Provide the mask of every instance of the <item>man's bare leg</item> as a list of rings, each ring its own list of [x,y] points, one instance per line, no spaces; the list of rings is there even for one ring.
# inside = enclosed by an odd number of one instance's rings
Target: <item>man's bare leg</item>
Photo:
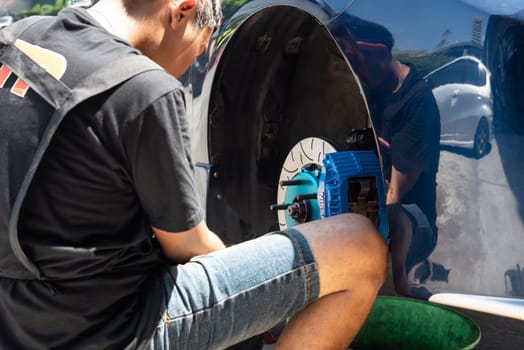
[[[310,222],[296,227],[307,238],[318,266],[320,285],[319,299],[295,315],[286,327],[275,345],[275,350],[312,349],[318,350],[329,349],[346,349],[358,332],[365,320],[380,288],[385,280],[387,264],[387,246],[372,223],[365,217],[355,214],[342,214],[322,220]]]

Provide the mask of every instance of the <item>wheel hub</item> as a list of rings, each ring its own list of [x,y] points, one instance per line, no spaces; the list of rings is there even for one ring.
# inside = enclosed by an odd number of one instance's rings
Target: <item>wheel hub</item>
[[[327,141],[316,137],[311,137],[302,140],[295,145],[289,152],[284,162],[280,175],[277,193],[277,204],[271,207],[272,210],[278,210],[278,219],[280,228],[282,229],[293,226],[297,224],[313,220],[320,219],[320,211],[317,198],[322,160],[326,153],[336,152],[335,147]]]

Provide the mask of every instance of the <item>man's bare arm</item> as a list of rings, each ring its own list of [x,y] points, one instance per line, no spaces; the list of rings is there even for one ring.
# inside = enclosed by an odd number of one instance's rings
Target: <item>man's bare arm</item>
[[[413,188],[420,174],[420,171],[405,172],[401,172],[397,170],[393,165],[392,170],[390,183],[387,192],[386,204],[400,203],[404,195]]]
[[[187,261],[195,256],[226,248],[221,239],[209,229],[204,220],[196,226],[188,231],[178,232],[169,232],[153,227],[152,228],[155,235],[162,248],[164,255],[172,261],[182,263]]]

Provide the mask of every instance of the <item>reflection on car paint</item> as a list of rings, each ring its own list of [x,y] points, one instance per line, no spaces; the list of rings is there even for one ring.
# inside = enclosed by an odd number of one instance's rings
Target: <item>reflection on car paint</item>
[[[445,145],[470,148],[472,156],[479,158],[489,152],[492,133],[493,109],[491,86],[491,76],[487,68],[479,59],[473,56],[462,56],[430,73],[425,77],[432,88],[439,107],[441,119],[441,137],[440,144]]]
[[[207,129],[195,128],[195,138],[209,141],[195,151],[196,160],[209,164],[210,171],[199,175],[208,184],[207,195],[208,219],[211,226],[229,242],[243,240],[278,227],[278,216],[267,208],[277,202],[278,178],[287,153],[305,137],[319,137],[328,141],[340,150],[354,149],[352,133],[365,135],[367,130],[377,131],[370,114],[373,108],[368,89],[370,76],[376,74],[372,61],[361,54],[362,44],[351,46],[355,41],[370,42],[371,32],[358,33],[358,21],[374,23],[390,32],[394,40],[391,52],[394,59],[415,67],[431,86],[439,110],[441,127],[438,171],[436,175],[436,224],[439,235],[424,230],[424,221],[417,221],[405,210],[394,215],[401,228],[395,228],[395,220],[390,221],[390,236],[401,230],[417,234],[393,251],[403,263],[396,267],[404,277],[396,281],[398,291],[424,299],[443,293],[474,294],[523,299],[521,268],[524,264],[524,186],[522,178],[524,167],[520,154],[523,149],[524,118],[518,113],[524,100],[524,88],[521,83],[524,74],[524,30],[519,12],[524,6],[514,2],[511,9],[500,5],[446,0],[437,2],[369,0],[351,2],[351,6],[333,5],[329,2],[271,2],[254,0],[235,7],[229,3],[223,29],[214,35],[215,44],[206,59],[201,59],[192,76],[194,97],[195,125],[208,125]],[[380,149],[376,138],[366,149]]]

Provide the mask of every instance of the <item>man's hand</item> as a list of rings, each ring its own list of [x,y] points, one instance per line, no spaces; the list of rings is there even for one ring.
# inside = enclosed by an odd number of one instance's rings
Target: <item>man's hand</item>
[[[153,227],[151,227],[156,237],[162,248],[164,255],[172,261],[180,263],[186,262],[194,256],[201,255],[225,248],[224,244],[217,235],[210,231],[204,220],[196,226],[188,231],[178,232],[169,232]]]

